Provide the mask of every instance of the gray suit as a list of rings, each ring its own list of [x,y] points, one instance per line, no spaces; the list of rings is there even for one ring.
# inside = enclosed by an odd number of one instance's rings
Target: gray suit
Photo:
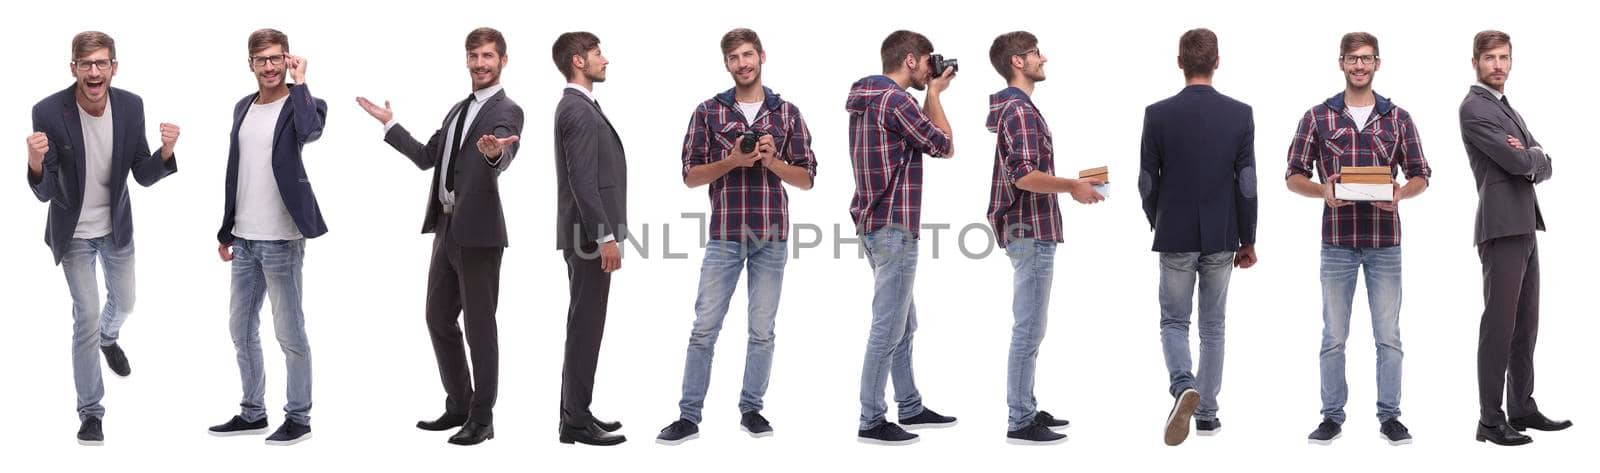
[[[485,100],[458,141],[462,144],[445,166],[445,155],[454,144],[447,142],[447,130],[451,130],[466,103],[454,107],[425,146],[398,124],[386,134],[385,141],[423,170],[434,169],[423,232],[435,234],[426,290],[425,316],[442,383],[446,393],[446,415],[467,415],[468,421],[491,426],[498,385],[498,347],[496,315],[501,261],[508,241],[502,204],[498,192],[498,176],[510,163],[519,147],[515,142],[492,164],[476,147],[478,136],[520,136],[524,116],[521,108],[501,90]],[[441,173],[453,170],[454,206],[448,214],[440,199]],[[466,329],[464,346],[462,327]],[[471,353],[469,370],[468,345]]]
[[[1481,319],[1478,352],[1478,380],[1480,399],[1480,423],[1491,426],[1505,424],[1507,413],[1513,418],[1534,415],[1539,410],[1532,397],[1534,382],[1533,354],[1537,336],[1540,285],[1537,242],[1534,232],[1546,229],[1533,186],[1552,177],[1551,161],[1528,130],[1523,118],[1506,102],[1480,86],[1472,86],[1460,108],[1460,127],[1465,149],[1475,177],[1479,197],[1474,236],[1482,266],[1485,308]],[[1525,149],[1513,149],[1507,142],[1507,136],[1516,137]],[[1501,411],[1502,392],[1508,409]]]
[[[568,267],[569,285],[569,306],[561,392],[561,421],[570,429],[585,429],[596,420],[589,408],[593,397],[594,380],[607,312],[611,274],[602,269],[597,241],[610,234],[620,243],[626,236],[626,201],[627,177],[625,156],[620,138],[597,104],[578,91],[567,88],[556,110],[554,133],[558,199],[557,248],[562,250]]]
[[[557,249],[576,249],[612,233],[617,240],[623,240],[626,234],[627,169],[623,146],[614,128],[595,103],[576,90],[566,89],[555,113],[555,158],[557,169],[558,203],[557,220]]]

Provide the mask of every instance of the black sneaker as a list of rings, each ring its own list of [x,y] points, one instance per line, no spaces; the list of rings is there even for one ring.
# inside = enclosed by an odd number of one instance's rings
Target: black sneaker
[[[122,350],[119,345],[114,343],[107,346],[102,346],[101,349],[107,364],[116,375],[124,377],[129,376],[131,369],[129,362],[125,354]]]
[[[756,411],[742,413],[740,424],[743,431],[755,438],[767,437],[773,435],[773,429],[770,424],[770,422]]]
[[[943,428],[955,426],[958,420],[955,417],[945,416],[938,414],[930,409],[924,408],[923,412],[914,416],[909,418],[901,419],[899,423],[907,429],[930,428]]]
[[[1332,441],[1342,436],[1342,428],[1340,424],[1326,418],[1317,427],[1308,437],[1308,442],[1312,444],[1323,445],[1331,445]]]
[[[1167,418],[1164,430],[1164,444],[1170,446],[1180,445],[1188,438],[1191,419],[1200,402],[1200,395],[1195,389],[1185,389],[1176,398]]]
[[[1397,418],[1382,422],[1380,429],[1381,436],[1392,446],[1406,445],[1412,443],[1412,437],[1409,433],[1407,427],[1402,424]]]
[[[681,418],[661,430],[657,437],[656,443],[664,445],[673,446],[698,438],[698,427],[695,423]]]
[[[77,435],[77,441],[79,445],[90,446],[102,446],[104,442],[101,418],[91,416],[83,420]]]
[[[285,420],[283,424],[272,434],[265,441],[266,445],[279,446],[289,446],[311,438],[311,429],[309,425],[301,424],[293,420]]]
[[[1047,426],[1036,421],[1028,426],[1007,433],[1007,443],[1015,445],[1032,445],[1036,446],[1060,444],[1067,441],[1067,436],[1053,431]]]
[[[1063,419],[1058,419],[1054,417],[1049,413],[1041,410],[1036,413],[1033,422],[1034,424],[1043,425],[1050,428],[1065,428],[1070,426],[1070,421]]]
[[[907,445],[915,443],[920,439],[918,435],[907,432],[895,423],[885,422],[870,429],[858,431],[858,442],[877,445],[894,446]]]
[[[236,415],[226,423],[210,427],[207,432],[211,435],[222,437],[232,436],[262,434],[267,432],[268,426],[268,420],[264,417],[256,422],[250,422],[246,421],[240,416]]]
[[[1216,435],[1220,432],[1222,425],[1219,419],[1206,420],[1196,419],[1195,422],[1195,426],[1196,434],[1200,436],[1212,436]]]

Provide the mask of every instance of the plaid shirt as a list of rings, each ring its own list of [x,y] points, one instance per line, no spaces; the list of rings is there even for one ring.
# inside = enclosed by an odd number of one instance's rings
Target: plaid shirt
[[[735,101],[734,90],[730,89],[700,104],[693,113],[683,144],[683,176],[687,178],[690,168],[726,159],[736,146],[738,133],[748,130],[762,131],[772,136],[778,158],[791,165],[803,168],[814,178],[817,164],[810,145],[811,138],[799,109],[764,87],[765,102],[753,121],[748,121]],[[751,167],[732,170],[710,184],[709,193],[712,210],[709,225],[709,238],[716,240],[739,241],[787,241],[789,226],[787,194],[780,177],[759,163]]]
[[[850,213],[859,234],[866,234],[891,225],[904,228],[915,238],[919,235],[922,186],[922,157],[924,153],[937,157],[945,157],[951,153],[951,137],[936,126],[920,108],[916,100],[885,75],[862,78],[851,87],[845,108],[849,115],[849,146],[855,183],[855,193],[851,203]]]
[[[1288,152],[1288,169],[1285,178],[1298,174],[1311,178],[1314,171],[1321,182],[1344,166],[1385,166],[1403,171],[1407,179],[1428,178],[1432,173],[1423,154],[1419,137],[1409,114],[1382,96],[1377,96],[1374,110],[1363,129],[1358,130],[1352,116],[1348,114],[1342,93],[1310,109],[1302,119]],[[1334,246],[1364,248],[1399,246],[1401,237],[1400,214],[1379,209],[1369,203],[1356,203],[1336,209],[1323,206],[1322,243]]]
[[[990,112],[987,119],[987,129],[997,134],[994,169],[987,217],[1003,247],[1012,240],[1030,238],[1042,241],[1063,242],[1062,219],[1058,196],[1053,193],[1035,193],[1016,188],[1015,181],[1035,171],[1055,175],[1052,138],[1048,127],[1031,99],[1020,89],[1012,87],[991,95]]]

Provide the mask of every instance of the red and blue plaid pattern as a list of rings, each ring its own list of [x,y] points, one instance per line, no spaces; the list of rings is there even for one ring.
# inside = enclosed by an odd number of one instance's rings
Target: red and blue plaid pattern
[[[1416,128],[1408,112],[1394,105],[1386,98],[1378,96],[1373,112],[1364,128],[1359,129],[1347,110],[1342,93],[1309,110],[1301,120],[1288,152],[1288,168],[1285,178],[1297,174],[1309,177],[1315,175],[1321,182],[1344,166],[1384,166],[1403,171],[1407,179],[1431,177],[1431,171],[1424,156]],[[1401,227],[1399,214],[1377,208],[1369,203],[1358,203],[1336,209],[1323,206],[1322,243],[1342,247],[1370,248],[1398,246],[1401,241]]]
[[[1016,187],[1017,180],[1035,171],[1055,175],[1052,136],[1042,116],[1026,94],[1017,88],[1007,88],[991,96],[990,112],[987,121],[988,130],[997,134],[994,171],[987,216],[1002,246],[1008,245],[1012,240],[1029,238],[1044,241],[1063,242],[1062,219],[1058,195],[1052,193],[1033,193]]]
[[[853,86],[847,99],[846,110],[849,114],[849,147],[855,183],[855,193],[851,203],[850,213],[859,234],[866,234],[891,225],[906,229],[915,237],[919,236],[922,186],[922,158],[924,153],[937,157],[947,157],[951,152],[951,140],[949,135],[937,127],[918,105],[917,101],[888,77],[879,75],[862,79]]]
[[[737,146],[737,134],[747,130],[757,130],[771,135],[777,150],[777,157],[788,164],[803,168],[814,178],[816,171],[816,161],[811,148],[811,136],[798,108],[767,89],[765,102],[751,123],[735,103],[732,89],[700,104],[693,113],[683,145],[683,174],[686,178],[690,168],[722,160]],[[759,163],[755,166],[733,170],[708,185],[712,210],[709,222],[709,239],[748,242],[757,241],[787,241],[789,228],[788,198],[780,177]]]

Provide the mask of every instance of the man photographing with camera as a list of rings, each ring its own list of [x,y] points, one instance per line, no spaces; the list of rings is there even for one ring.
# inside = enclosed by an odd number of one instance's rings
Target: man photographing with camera
[[[683,181],[690,188],[708,184],[712,212],[698,294],[694,307],[696,315],[687,350],[679,419],[662,429],[656,441],[671,446],[696,438],[711,371],[714,346],[743,267],[749,264],[749,340],[739,408],[741,429],[754,437],[770,436],[774,429],[760,413],[772,365],[775,320],[787,257],[788,211],[785,183],[802,190],[811,189],[816,168],[809,132],[799,110],[762,84],[761,70],[766,58],[759,36],[753,31],[741,28],[726,32],[721,41],[722,60],[736,86],[701,103],[692,114],[683,147]]]
[[[903,30],[889,34],[880,47],[883,74],[862,78],[852,86],[845,105],[849,116],[849,146],[856,187],[850,210],[876,279],[871,323],[863,365],[860,394],[861,409],[858,442],[895,446],[913,443],[919,438],[900,427],[949,427],[957,420],[925,408],[912,376],[911,344],[917,321],[912,291],[916,267],[922,191],[922,156],[949,157],[953,154],[951,126],[945,117],[940,96],[956,74],[955,61],[933,54],[933,45],[924,35]],[[885,388],[892,375],[895,386],[895,400],[899,408],[898,424],[886,421]],[[904,89],[908,86],[928,93],[923,107]]]

